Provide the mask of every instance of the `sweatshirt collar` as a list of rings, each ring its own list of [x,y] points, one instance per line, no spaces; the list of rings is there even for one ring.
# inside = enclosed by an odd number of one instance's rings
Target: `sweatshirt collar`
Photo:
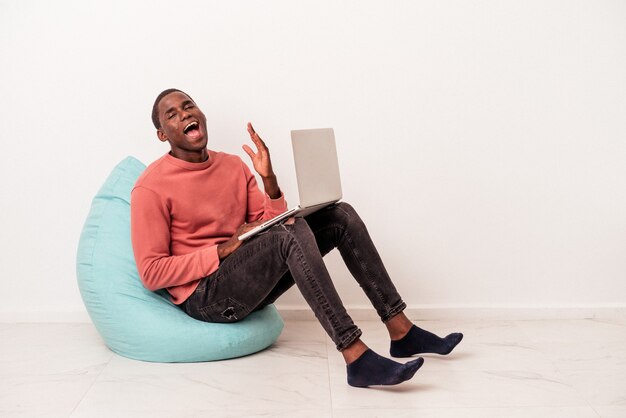
[[[213,151],[207,149],[209,157],[206,161],[199,163],[194,163],[183,160],[175,157],[168,153],[165,156],[165,160],[170,163],[176,166],[184,169],[193,171],[202,170],[206,169],[212,165],[215,154]]]

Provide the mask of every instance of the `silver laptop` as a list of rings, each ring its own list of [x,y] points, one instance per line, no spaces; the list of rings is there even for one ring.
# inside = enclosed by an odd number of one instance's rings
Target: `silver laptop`
[[[338,201],[342,198],[342,193],[334,133],[332,127],[323,129],[291,130],[291,136],[300,203],[295,207],[243,234],[238,237],[239,240],[245,240],[293,216],[303,217]]]

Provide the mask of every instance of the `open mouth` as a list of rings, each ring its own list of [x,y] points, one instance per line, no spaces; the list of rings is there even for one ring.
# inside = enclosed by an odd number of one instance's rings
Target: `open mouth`
[[[185,126],[184,131],[183,129],[184,134],[188,136],[193,139],[198,139],[201,135],[198,122],[194,121]]]

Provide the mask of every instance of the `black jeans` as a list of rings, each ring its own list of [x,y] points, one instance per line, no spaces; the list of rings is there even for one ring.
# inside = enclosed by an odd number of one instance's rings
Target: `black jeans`
[[[348,203],[337,203],[303,218],[299,218],[291,225],[279,224],[246,241],[243,245],[221,262],[219,269],[210,275],[202,279],[197,289],[180,307],[189,315],[200,320],[210,322],[235,322],[241,320],[251,313],[272,303],[295,283],[325,330],[336,345],[338,350],[343,350],[362,335],[346,311],[321,257],[337,247],[347,267],[366,294],[383,322],[387,321],[406,307],[391,280],[363,222],[354,209]]]

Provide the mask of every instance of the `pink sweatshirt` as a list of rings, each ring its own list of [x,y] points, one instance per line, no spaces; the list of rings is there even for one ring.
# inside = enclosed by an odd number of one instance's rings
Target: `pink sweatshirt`
[[[256,179],[244,162],[237,156],[209,150],[209,159],[202,163],[190,163],[167,154],[148,166],[138,179],[131,193],[131,235],[135,259],[142,282],[147,289],[154,290],[166,288],[171,295],[173,303],[178,304],[183,302],[193,293],[201,279],[218,269],[220,263],[217,252],[217,245],[228,240],[242,223],[263,219],[269,219],[287,210],[284,196],[274,200],[260,191]]]

